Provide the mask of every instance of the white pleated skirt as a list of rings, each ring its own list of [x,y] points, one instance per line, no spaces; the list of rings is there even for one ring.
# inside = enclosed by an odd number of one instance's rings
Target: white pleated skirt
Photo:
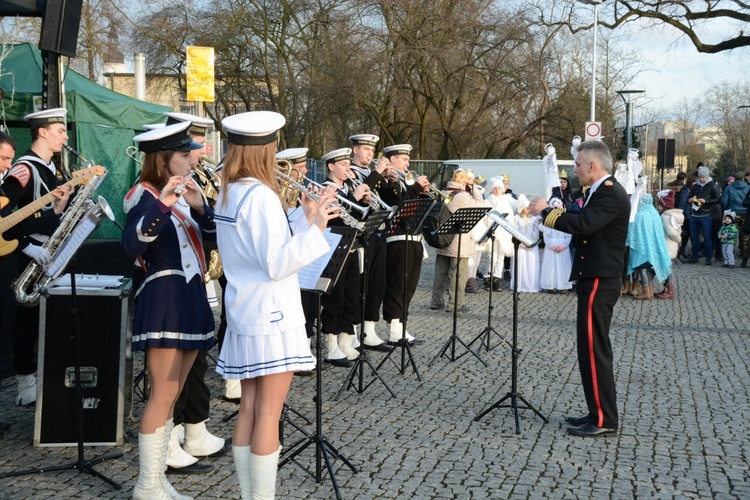
[[[315,368],[315,359],[312,354],[304,326],[295,329],[279,334],[256,336],[239,335],[227,329],[217,365],[216,371],[226,379],[235,379],[239,380],[292,371],[307,371]]]

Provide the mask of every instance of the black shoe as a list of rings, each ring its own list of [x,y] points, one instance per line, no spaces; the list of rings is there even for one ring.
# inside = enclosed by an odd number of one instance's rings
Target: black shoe
[[[325,362],[330,364],[336,367],[345,367],[347,368],[352,366],[352,362],[346,358],[341,358],[343,359],[336,359],[332,360],[326,359]]]
[[[567,433],[573,435],[583,437],[597,437],[604,436],[612,434],[616,434],[617,430],[616,428],[608,428],[600,427],[596,426],[591,423],[587,423],[581,426],[571,427],[567,427]]]
[[[565,421],[569,423],[574,427],[578,427],[588,423],[592,420],[589,414],[581,417],[567,416]]]
[[[7,432],[10,428],[11,427],[10,423],[6,422],[0,422],[0,436],[1,436]]]
[[[312,377],[314,373],[312,370],[305,370],[301,371],[296,371],[294,372],[294,376],[307,377]]]
[[[174,474],[197,474],[206,473],[210,472],[214,470],[214,466],[211,464],[203,464],[199,461],[191,465],[179,468],[167,466],[167,473]]]
[[[712,262],[708,261],[706,261],[705,264],[707,266],[712,266]]]
[[[232,437],[225,440],[223,447],[219,450],[211,454],[204,457],[200,455],[195,455],[196,457],[205,458],[213,458],[220,457],[224,455],[231,450],[232,446]]]
[[[364,348],[368,350],[376,351],[381,352],[390,352],[391,348],[386,345],[386,342],[384,342],[378,345],[372,346],[364,344]]]
[[[692,258],[688,260],[687,263],[692,264],[698,263],[698,259],[692,259]]]

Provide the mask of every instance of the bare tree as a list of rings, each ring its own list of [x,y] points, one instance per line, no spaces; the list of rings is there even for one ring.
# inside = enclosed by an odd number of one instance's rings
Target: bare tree
[[[700,53],[717,53],[742,47],[750,46],[750,36],[743,34],[750,24],[750,5],[744,0],[646,0],[640,1],[617,0],[603,4],[599,25],[611,29],[631,22],[649,20],[656,24],[671,27],[679,34],[686,37]],[[592,28],[593,23],[585,24],[578,19],[574,6],[577,0],[557,0],[541,2],[534,0],[534,4],[540,8],[540,20],[547,25],[565,25],[574,33]],[[716,42],[710,41],[713,37],[717,37],[716,33],[721,33]]]

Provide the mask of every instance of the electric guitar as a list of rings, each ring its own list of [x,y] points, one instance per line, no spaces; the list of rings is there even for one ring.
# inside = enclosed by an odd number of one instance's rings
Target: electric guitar
[[[54,200],[53,192],[49,192],[37,200],[17,210],[5,218],[0,217],[0,257],[10,254],[18,247],[18,240],[7,241],[1,236],[7,231]],[[104,167],[97,165],[88,168],[72,172],[72,179],[59,187],[66,186],[74,187],[74,186],[87,184],[96,176],[104,175],[105,171]],[[0,210],[6,206],[10,200],[5,197],[0,197]]]

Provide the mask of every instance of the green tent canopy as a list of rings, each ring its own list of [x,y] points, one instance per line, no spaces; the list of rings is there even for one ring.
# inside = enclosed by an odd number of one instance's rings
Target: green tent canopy
[[[96,194],[102,196],[109,202],[119,222],[124,223],[125,217],[122,211],[122,200],[134,181],[140,166],[127,156],[125,152],[128,146],[134,145],[133,137],[143,131],[143,124],[164,122],[163,112],[173,109],[132,98],[110,90],[65,67],[64,71],[65,105],[67,112],[69,143],[74,146],[85,159],[108,168],[108,173]],[[3,122],[17,143],[17,158],[29,148],[31,142],[28,126],[22,117],[33,111],[34,98],[39,99],[42,94],[42,77],[43,65],[40,51],[33,45],[25,43],[0,45],[0,87],[4,93],[1,110]],[[120,238],[120,230],[109,222],[103,222],[93,237],[98,238]]]

